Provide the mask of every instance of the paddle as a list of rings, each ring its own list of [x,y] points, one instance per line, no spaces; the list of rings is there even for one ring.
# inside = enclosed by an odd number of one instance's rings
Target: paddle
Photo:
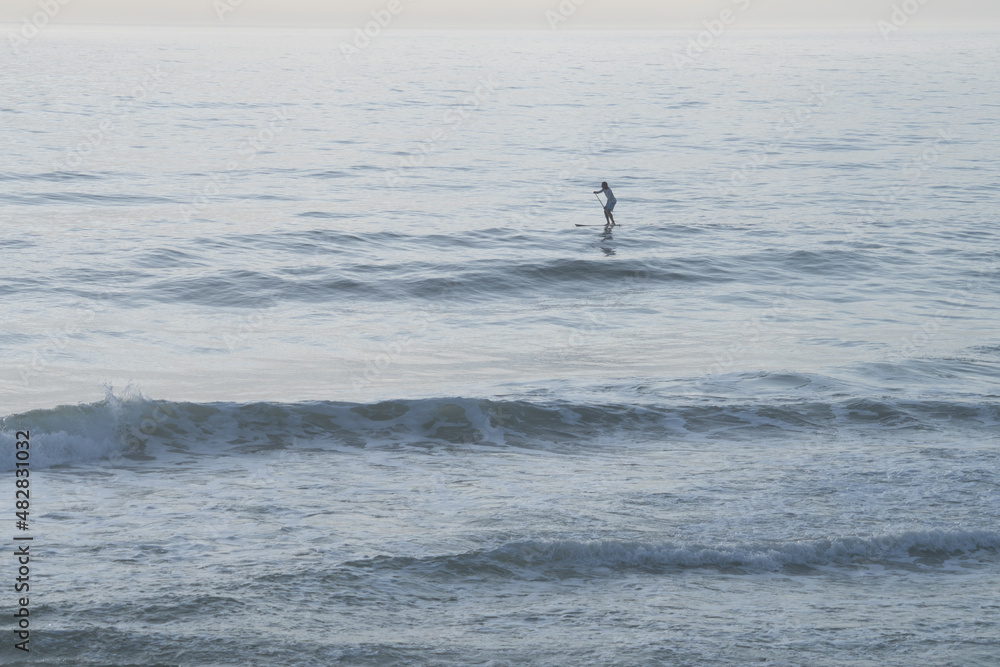
[[[583,226],[602,226],[607,227],[622,226],[617,223],[612,222],[608,221],[605,225],[589,225],[577,224],[578,227]],[[602,207],[602,209],[606,209],[606,204],[602,201],[597,193],[594,193],[596,198],[597,198]]]

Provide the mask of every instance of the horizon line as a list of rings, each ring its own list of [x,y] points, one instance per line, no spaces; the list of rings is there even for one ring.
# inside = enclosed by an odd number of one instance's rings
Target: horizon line
[[[522,31],[556,33],[565,32],[662,31],[689,30],[704,27],[698,22],[678,22],[651,26],[647,24],[591,25],[561,26],[555,29],[543,25],[527,24],[435,23],[393,25],[391,31],[436,29],[449,30],[468,30]],[[94,20],[50,23],[45,28],[76,27],[133,27],[156,28],[214,28],[235,29],[244,28],[307,29],[312,30],[335,29],[352,29],[363,27],[364,23],[335,23],[231,22],[181,21],[173,22],[129,22]],[[799,22],[775,22],[727,26],[726,31],[815,29],[870,31],[877,21],[861,22],[857,21],[833,23]],[[938,29],[969,29],[980,32],[1000,31],[1000,20],[985,22],[956,21],[939,22],[934,25],[912,25],[906,27],[907,31],[932,31]],[[0,27],[20,27],[22,23],[0,19]]]

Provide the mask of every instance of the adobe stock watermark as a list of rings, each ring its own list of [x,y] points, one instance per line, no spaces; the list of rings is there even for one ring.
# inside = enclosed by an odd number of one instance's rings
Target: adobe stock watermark
[[[587,0],[561,0],[556,8],[546,10],[544,17],[551,30],[555,31],[560,24],[569,20],[576,12],[580,7],[586,4]]]
[[[416,150],[404,156],[400,156],[397,168],[385,176],[387,186],[394,187],[399,184],[405,170],[423,166],[429,156],[438,150],[440,144],[449,141],[461,127],[471,119],[472,112],[480,109],[496,93],[497,85],[493,78],[493,73],[480,78],[474,92],[465,97],[460,105],[445,110],[441,117],[442,125],[432,131],[428,137],[420,141]]]
[[[340,51],[349,63],[353,57],[358,55],[370,46],[373,40],[379,36],[383,31],[391,26],[395,18],[404,11],[405,7],[402,0],[390,0],[383,9],[370,11],[373,20],[355,28],[353,41],[340,43]]]
[[[158,429],[170,419],[176,419],[178,413],[169,402],[158,402],[153,407],[152,413],[143,414],[138,428],[131,424],[123,425],[123,438],[127,453],[135,453],[142,452],[148,439],[154,435]]]
[[[234,332],[223,334],[224,341],[229,352],[234,353],[241,345],[245,344],[263,328],[274,322],[274,317],[271,311],[273,304],[269,304],[241,318]]]
[[[104,291],[96,300],[93,305],[79,307],[79,313],[72,317],[62,326],[61,331],[48,335],[43,342],[31,350],[31,361],[26,365],[17,366],[17,373],[24,388],[28,388],[33,377],[46,372],[56,359],[72,347],[72,341],[86,332],[86,326],[94,322],[100,313],[105,312],[108,308],[105,302],[110,296],[110,292]]]
[[[952,308],[938,308],[919,326],[917,331],[905,337],[882,357],[897,361],[915,357],[939,335],[947,320],[955,317],[955,311],[968,306],[974,294],[991,290],[988,281],[994,281],[1000,269],[1000,253],[993,251],[989,267],[976,272],[978,277],[974,280],[966,279],[960,289],[954,289],[944,297],[943,301],[950,303]]]
[[[406,354],[420,335],[426,332],[439,318],[432,307],[424,307],[414,312],[410,320],[412,330],[389,343],[383,343],[378,351],[365,357],[363,372],[352,374],[351,384],[355,394],[372,388],[383,379],[393,366]],[[433,296],[433,303],[447,303],[451,301],[451,295],[458,289],[459,283],[451,279],[443,287],[440,293]]]
[[[730,0],[737,9],[726,8],[720,11],[716,18],[706,20],[702,22],[704,29],[693,37],[689,39],[685,49],[679,52],[674,52],[674,63],[678,69],[683,69],[689,65],[694,65],[696,61],[715,45],[716,41],[724,35],[728,29],[737,23],[741,15],[750,9],[752,5],[752,0]]]
[[[620,118],[615,118],[612,125],[601,132],[601,136],[592,142],[587,152],[574,159],[559,172],[558,179],[562,182],[578,180],[593,172],[598,162],[598,153],[612,146],[617,138],[621,136],[621,132],[618,127],[621,122]],[[531,202],[532,208],[524,207],[511,215],[511,221],[517,229],[523,229],[538,222],[537,214],[532,211],[544,211],[550,209],[550,205],[563,195],[563,189],[550,181],[546,187],[545,195]]]
[[[588,321],[571,327],[572,330],[554,354],[554,359],[561,363],[571,362],[573,353],[592,345],[601,337],[601,331],[607,328],[609,321],[608,312],[619,306],[627,296],[647,289],[652,276],[647,270],[631,271],[607,290],[608,295],[597,306],[584,310],[583,314]]]
[[[37,5],[40,9],[29,16],[23,16],[20,29],[16,32],[12,31],[8,33],[8,42],[11,48],[17,55],[21,55],[25,47],[41,33],[61,12],[64,7],[70,4],[71,0],[38,0]]]
[[[137,104],[152,93],[162,82],[166,75],[161,69],[159,64],[147,68],[143,79],[129,91],[129,97],[122,108],[118,109],[111,118],[107,118],[99,122],[95,128],[85,133],[82,141],[67,149],[63,158],[55,163],[54,167],[55,171],[65,171],[78,168],[83,165],[85,157],[93,153],[101,146],[115,133],[118,122],[133,112]]]
[[[234,157],[227,161],[224,171],[212,173],[201,188],[200,193],[194,196],[189,205],[180,205],[180,215],[184,222],[190,222],[194,214],[207,208],[212,198],[221,195],[234,179],[234,174],[237,170],[255,160],[259,152],[271,145],[291,121],[286,108],[282,107],[271,113],[266,126],[259,129],[244,141]]]
[[[876,27],[880,32],[884,39],[888,39],[893,33],[897,32],[907,25],[911,19],[919,13],[923,6],[927,4],[930,0],[905,0],[901,3],[892,5],[892,11],[888,18],[879,19],[876,23]]]
[[[213,8],[220,23],[226,20],[227,15],[237,10],[244,4],[245,0],[213,0]]]
[[[832,94],[826,90],[824,84],[819,84],[812,87],[812,94],[807,102],[798,105],[780,120],[777,128],[778,134],[760,151],[749,157],[743,166],[730,171],[729,183],[718,184],[717,188],[720,195],[730,195],[735,193],[735,188],[746,186],[749,182],[750,177],[770,161],[771,155],[779,152],[783,143],[794,138],[803,125],[813,114],[827,103]]]
[[[860,235],[862,226],[868,224],[877,222],[882,214],[899,202],[900,198],[910,192],[926,174],[940,159],[944,152],[944,147],[954,141],[957,137],[953,128],[937,131],[937,136],[931,145],[927,146],[909,160],[897,179],[890,186],[879,193],[877,198],[881,206],[867,208],[860,211],[857,218],[858,226],[854,228],[855,236]]]
[[[727,372],[741,359],[751,352],[756,345],[760,343],[763,334],[791,305],[791,299],[797,295],[792,288],[784,288],[783,296],[773,301],[763,315],[757,315],[744,322],[741,327],[738,339],[721,352],[712,352],[715,363],[704,369],[701,376],[706,377]]]

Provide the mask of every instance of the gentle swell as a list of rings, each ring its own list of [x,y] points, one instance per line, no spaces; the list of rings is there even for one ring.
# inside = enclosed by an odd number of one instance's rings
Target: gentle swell
[[[867,398],[794,400],[762,396],[756,401],[744,397],[703,400],[651,398],[645,403],[585,403],[556,400],[540,401],[449,398],[386,401],[370,404],[340,402],[276,403],[194,403],[151,400],[132,390],[119,397],[109,391],[104,401],[12,414],[0,420],[0,448],[7,466],[11,465],[15,430],[30,430],[34,440],[46,443],[33,456],[34,466],[80,463],[118,456],[141,459],[173,451],[231,455],[294,447],[303,443],[323,447],[474,446],[572,449],[583,445],[614,446],[624,442],[689,442],[719,439],[781,442],[782,438],[800,439],[810,434],[833,435],[845,430],[868,432],[904,431],[911,432],[961,428],[992,431],[1000,421],[1000,406],[993,403]]]
[[[593,541],[513,541],[494,549],[420,558],[383,556],[344,563],[349,567],[358,569],[405,570],[429,576],[490,574],[500,578],[513,578],[593,576],[601,570],[616,572],[636,570],[662,572],[680,569],[707,568],[745,572],[792,571],[830,566],[881,565],[903,564],[930,567],[939,566],[949,559],[995,560],[1000,549],[1000,532],[981,530],[931,530],[863,537],[851,537],[766,543],[688,544],[665,542],[646,543],[615,540]]]

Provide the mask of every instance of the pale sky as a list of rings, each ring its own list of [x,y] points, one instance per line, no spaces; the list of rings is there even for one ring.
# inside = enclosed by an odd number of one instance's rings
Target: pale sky
[[[843,25],[872,26],[880,19],[891,20],[896,6],[911,27],[929,28],[960,25],[975,27],[1000,27],[1000,0],[0,0],[0,22],[19,23],[47,7],[59,7],[51,23],[178,24],[231,25],[322,25],[359,26],[372,19],[371,12],[387,9],[392,2],[398,11],[392,22],[398,27],[417,26],[446,26],[517,27],[549,29],[555,24],[561,29],[607,27],[685,27],[713,20],[725,9],[733,10],[734,25],[741,27],[784,25],[839,26]],[[553,16],[567,19],[554,24]]]

